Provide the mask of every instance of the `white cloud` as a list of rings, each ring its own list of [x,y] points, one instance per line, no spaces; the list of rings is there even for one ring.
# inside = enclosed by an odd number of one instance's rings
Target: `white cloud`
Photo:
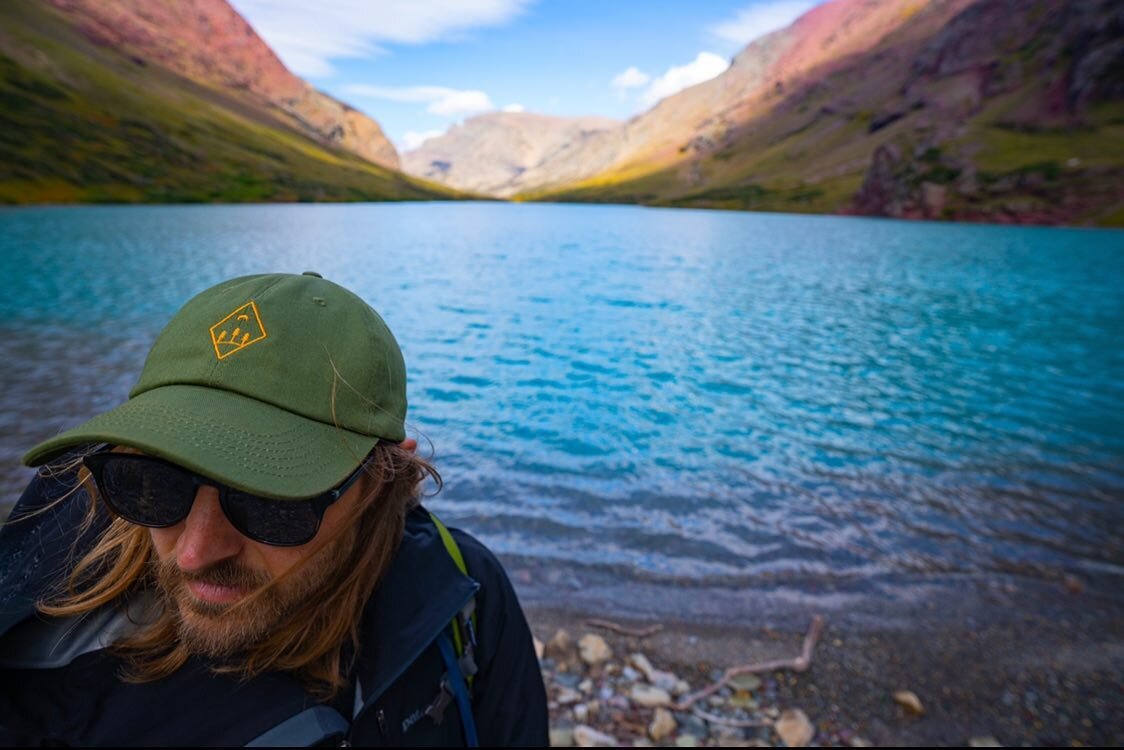
[[[641,100],[647,106],[653,105],[658,101],[683,89],[710,79],[724,72],[729,66],[729,60],[709,52],[701,52],[693,61],[684,65],[671,67],[661,76],[655,79],[642,95]]]
[[[231,0],[234,6],[266,41],[292,71],[301,76],[324,77],[332,74],[331,59],[367,57],[384,53],[383,43],[419,44],[456,37],[471,29],[505,24],[523,11],[529,0],[363,0]]]
[[[361,84],[354,84],[343,87],[343,91],[349,95],[402,102],[428,102],[427,112],[451,118],[495,110],[495,106],[485,92],[478,90],[460,90],[437,86],[419,86],[395,87]]]
[[[477,90],[467,90],[463,91],[452,91],[432,102],[427,109],[430,113],[448,117],[453,117],[476,114],[494,110],[495,106],[485,92]]]
[[[443,131],[435,130],[421,132],[413,131],[406,132],[399,143],[400,150],[405,151],[410,151],[419,147],[427,140],[443,135]]]
[[[822,0],[775,0],[777,1],[757,4],[742,9],[732,18],[710,27],[709,31],[717,37],[743,46],[768,33],[787,26],[810,9],[824,1]]]
[[[524,105],[517,103],[514,103],[506,105],[502,108],[504,112],[514,112],[516,113],[525,111]]]
[[[610,85],[615,89],[622,90],[641,87],[649,82],[650,76],[634,66],[632,66],[627,69],[613,78]]]

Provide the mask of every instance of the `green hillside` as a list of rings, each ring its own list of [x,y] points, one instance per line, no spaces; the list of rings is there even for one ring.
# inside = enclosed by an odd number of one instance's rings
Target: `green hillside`
[[[281,125],[269,114],[222,92],[200,86],[155,66],[91,44],[55,13],[32,0],[0,1],[0,203],[117,202],[373,201],[445,198],[457,197],[451,190],[380,167],[343,151],[331,149]]]
[[[518,199],[602,202],[808,213],[860,213],[918,218],[1124,226],[1124,63],[1110,23],[1093,32],[1077,4],[1064,6],[1057,18],[1046,17],[1046,3],[1020,5],[1026,17],[1009,18],[1016,30],[970,47],[976,57],[950,72],[923,63],[922,52],[948,48],[946,59],[959,60],[956,45],[995,28],[966,13],[932,36],[921,36],[907,26],[868,53],[790,88],[751,118],[686,139],[674,164],[630,163],[561,189],[523,194]],[[983,1],[971,11],[979,16],[998,13],[1002,4]]]
[[[1106,104],[1090,110],[1081,128],[1020,129],[1011,127],[1002,121],[1003,101],[968,120],[962,133],[943,141],[900,122],[879,132],[870,133],[871,111],[840,117],[777,113],[718,151],[666,168],[623,176],[610,172],[558,191],[524,195],[520,199],[653,205],[805,213],[856,213],[855,198],[869,175],[873,155],[881,148],[896,148],[903,158],[891,166],[891,178],[905,201],[913,201],[913,216],[1005,221],[1038,220],[1124,226],[1124,104]],[[924,205],[926,191],[933,197],[929,206]]]

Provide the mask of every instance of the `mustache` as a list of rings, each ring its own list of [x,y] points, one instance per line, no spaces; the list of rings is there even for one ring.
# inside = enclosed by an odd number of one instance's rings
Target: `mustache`
[[[185,571],[180,568],[173,558],[166,561],[156,563],[156,577],[163,588],[167,591],[173,590],[176,586],[189,582],[199,582],[248,590],[258,589],[269,583],[272,579],[267,573],[242,566],[232,560],[224,560],[198,571]]]

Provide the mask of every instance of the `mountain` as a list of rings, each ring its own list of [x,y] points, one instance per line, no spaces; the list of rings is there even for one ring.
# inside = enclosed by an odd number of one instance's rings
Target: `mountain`
[[[585,142],[619,125],[619,121],[595,117],[560,117],[518,112],[491,112],[474,117],[454,126],[441,136],[428,139],[419,147],[403,155],[402,164],[406,172],[462,190],[507,198],[521,191],[542,187],[535,177],[544,173],[540,165],[551,164],[550,173],[555,180],[578,179],[590,173],[586,166],[569,158],[576,153],[586,153]]]
[[[618,128],[597,134],[567,154],[567,164],[542,162],[534,180],[545,187],[523,191],[518,198],[789,211],[856,213],[904,217],[1047,223],[1124,223],[1124,4],[1110,0],[833,0],[808,12],[788,28],[763,37],[745,48],[722,75],[673,95]],[[574,163],[589,167],[582,178],[571,178]]]
[[[171,3],[152,0],[47,0],[73,22],[87,38],[101,46],[112,48],[133,58],[160,65],[188,79],[223,90],[243,93],[258,103],[276,111],[293,126],[324,143],[337,145],[374,163],[396,169],[399,165],[397,153],[376,122],[354,109],[322,93],[291,73],[252,28],[225,0],[177,0]]]
[[[121,0],[111,3],[94,0],[4,0],[0,12],[0,202],[363,200],[425,199],[454,196],[454,191],[398,173],[398,155],[374,120],[316,90],[289,72],[257,34],[224,0]]]

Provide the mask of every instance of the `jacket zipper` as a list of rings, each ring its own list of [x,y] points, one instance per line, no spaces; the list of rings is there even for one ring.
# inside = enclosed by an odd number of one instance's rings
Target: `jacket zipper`
[[[417,653],[413,654],[408,660],[404,661],[401,669],[375,691],[366,697],[364,706],[352,719],[353,725],[382,695],[422,654],[425,649],[429,648],[442,631],[471,598],[477,595],[480,585],[476,583],[470,595],[464,598],[452,612],[449,617],[443,621],[441,626]],[[381,716],[382,709],[379,709],[377,716],[381,730],[385,722],[385,717]]]

